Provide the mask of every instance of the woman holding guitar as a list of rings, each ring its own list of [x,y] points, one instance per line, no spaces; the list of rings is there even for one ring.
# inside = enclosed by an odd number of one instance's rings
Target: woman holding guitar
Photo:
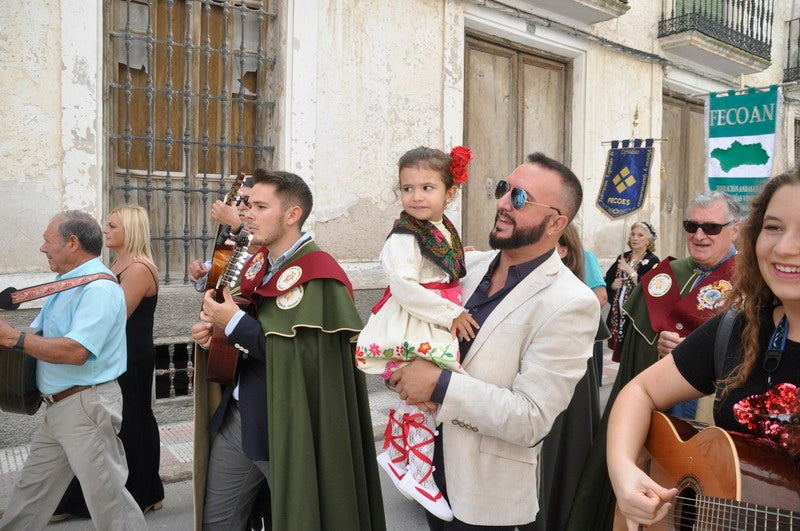
[[[111,212],[103,229],[106,247],[113,251],[115,259],[110,268],[117,277],[124,292],[128,317],[126,330],[128,359],[126,372],[118,378],[123,398],[123,415],[119,437],[122,441],[129,470],[126,486],[144,512],[160,509],[163,505],[164,489],[159,474],[160,452],[160,440],[158,426],[152,410],[151,396],[156,351],[153,342],[154,315],[159,291],[158,273],[152,259],[148,213],[139,205],[124,205]],[[71,516],[89,516],[79,482],[73,479],[52,519],[62,520]]]
[[[607,454],[609,474],[617,497],[618,509],[627,520],[628,529],[636,529],[637,523],[651,525],[670,514],[685,501],[675,484],[660,485],[637,466],[637,457],[645,444],[652,455],[651,445],[661,442],[654,440],[651,420],[661,418],[654,411],[667,409],[680,402],[716,392],[715,424],[729,432],[732,441],[746,440],[761,448],[772,448],[786,459],[773,478],[782,474],[795,480],[799,476],[795,468],[800,452],[800,272],[800,168],[769,180],[755,199],[742,231],[730,305],[739,315],[729,312],[709,321],[687,337],[674,351],[640,374],[621,391],[614,405],[609,420]],[[800,523],[797,487],[789,488],[785,499],[780,480],[768,481],[760,491],[767,500],[756,503],[789,510],[788,523]],[[704,528],[755,528],[749,515],[744,526],[739,519],[726,525],[711,523]],[[780,520],[768,520],[772,529],[780,528]],[[696,469],[685,476],[699,475],[700,463],[695,461]],[[760,439],[746,439],[733,433],[746,434]],[[699,521],[701,514],[699,510],[689,516]],[[741,477],[742,493],[749,478]],[[737,446],[743,461],[748,455]],[[657,467],[648,467],[653,476]],[[729,504],[738,511],[737,504]]]

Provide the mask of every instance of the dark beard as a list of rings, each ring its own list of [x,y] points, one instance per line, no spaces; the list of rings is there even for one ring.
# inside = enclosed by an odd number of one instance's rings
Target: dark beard
[[[489,244],[492,249],[501,250],[505,249],[507,250],[516,249],[539,242],[545,231],[551,216],[548,216],[537,226],[527,229],[518,229],[515,223],[510,237],[502,238],[496,236],[493,229],[489,236]],[[497,223],[497,215],[494,222]]]

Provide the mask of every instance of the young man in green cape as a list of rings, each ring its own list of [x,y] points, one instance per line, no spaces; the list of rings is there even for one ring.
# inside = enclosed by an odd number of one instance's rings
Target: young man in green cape
[[[242,295],[251,302],[247,313],[239,309],[226,286],[222,304],[215,300],[213,289],[206,292],[200,322],[192,327],[192,335],[198,344],[209,347],[213,324],[223,329],[228,342],[240,351],[236,382],[223,391],[220,404],[209,424],[209,430],[218,432],[210,451],[206,481],[202,512],[202,529],[243,529],[264,479],[269,484],[271,528],[283,530],[384,530],[385,524],[364,375],[355,369],[351,339],[363,325],[352,301],[352,289],[344,271],[301,230],[314,201],[304,180],[292,173],[255,170],[246,227],[260,248],[244,266],[241,282]]]

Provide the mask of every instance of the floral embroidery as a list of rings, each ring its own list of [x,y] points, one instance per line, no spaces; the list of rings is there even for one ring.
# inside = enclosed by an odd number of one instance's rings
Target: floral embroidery
[[[363,365],[367,364],[369,360],[379,360],[388,362],[387,367],[391,364],[395,364],[409,361],[419,356],[429,359],[440,359],[447,360],[448,365],[452,365],[457,359],[456,353],[450,350],[451,345],[439,346],[434,346],[429,342],[422,342],[417,347],[406,341],[401,344],[383,347],[373,343],[367,348],[360,346],[356,346],[355,357],[356,365]],[[389,367],[389,375],[394,367]]]
[[[423,255],[431,260],[444,271],[449,274],[452,280],[458,279],[465,276],[464,253],[461,241],[456,228],[448,218],[444,216],[442,222],[447,230],[451,235],[451,242],[446,241],[444,235],[431,222],[418,220],[412,216],[403,211],[400,216],[390,234],[395,233],[410,234],[416,237],[418,244]]]

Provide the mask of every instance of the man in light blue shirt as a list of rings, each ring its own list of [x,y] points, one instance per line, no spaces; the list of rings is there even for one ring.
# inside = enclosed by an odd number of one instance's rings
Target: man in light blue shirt
[[[0,346],[24,351],[37,359],[37,384],[43,395],[46,411],[31,444],[30,451],[0,525],[0,529],[44,529],[73,475],[77,476],[83,488],[94,525],[99,529],[147,529],[142,512],[125,487],[128,471],[121,441],[116,437],[121,425],[122,397],[116,378],[125,371],[127,359],[125,332],[126,310],[124,294],[111,273],[101,262],[102,234],[98,222],[86,213],[67,211],[54,216],[45,231],[41,252],[46,254],[51,270],[58,274],[57,281],[97,273],[107,273],[112,279],[100,279],[51,295],[31,325],[38,333],[29,335],[10,326],[8,322],[0,317]]]

